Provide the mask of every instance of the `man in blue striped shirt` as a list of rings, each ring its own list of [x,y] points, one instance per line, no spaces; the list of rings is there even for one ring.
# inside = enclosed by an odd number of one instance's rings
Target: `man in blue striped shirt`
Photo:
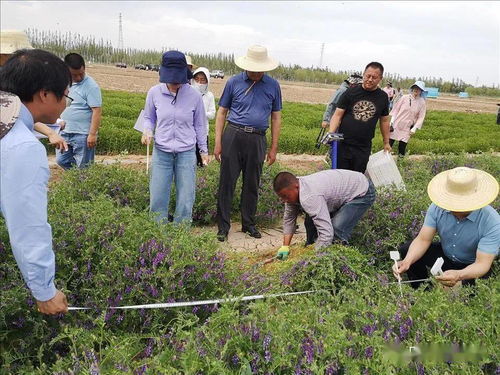
[[[2,107],[0,129],[0,209],[6,223],[13,253],[25,281],[37,302],[39,311],[46,314],[64,313],[68,310],[66,296],[54,285],[55,271],[55,257],[52,247],[52,235],[51,228],[47,221],[47,187],[49,175],[48,159],[45,148],[32,133],[35,122],[54,124],[66,106],[71,75],[63,61],[49,52],[36,50],[19,50],[9,59],[0,72],[0,94]]]

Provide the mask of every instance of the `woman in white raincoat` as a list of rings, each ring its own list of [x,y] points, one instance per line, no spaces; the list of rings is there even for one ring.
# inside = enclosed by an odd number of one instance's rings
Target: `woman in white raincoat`
[[[208,68],[203,67],[198,67],[193,73],[193,77],[192,86],[196,89],[201,93],[207,118],[206,122],[207,132],[207,147],[208,145],[209,121],[215,118],[216,111],[214,95],[209,89],[210,76]],[[200,167],[204,166],[200,155],[197,146],[197,163]]]
[[[399,141],[398,148],[399,156],[404,156],[406,151],[406,147],[412,134],[416,132],[417,129],[421,129],[426,113],[426,105],[425,98],[427,94],[425,90],[425,85],[423,81],[416,81],[410,88],[410,93],[399,99],[391,112],[390,143],[391,147],[395,141]]]

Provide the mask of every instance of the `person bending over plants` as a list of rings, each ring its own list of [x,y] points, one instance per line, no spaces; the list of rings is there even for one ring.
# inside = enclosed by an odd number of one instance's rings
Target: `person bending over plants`
[[[283,244],[278,251],[277,258],[282,259],[287,259],[289,251],[289,246],[296,228],[296,219],[301,209],[306,213],[305,223],[307,236],[306,245],[315,243],[315,249],[329,246],[335,241],[343,243],[348,243],[353,229],[363,215],[374,202],[375,198],[375,189],[372,183],[360,172],[339,169],[322,171],[306,176],[298,177],[288,172],[281,172],[274,178],[273,185],[274,191],[285,203],[285,209],[283,223],[283,231],[284,235]]]
[[[438,174],[429,182],[427,190],[432,203],[428,209],[422,228],[416,238],[400,247],[400,252],[404,259],[393,266],[393,273],[398,278],[406,272],[410,280],[420,280],[428,277],[427,268],[432,266],[439,256],[445,261],[442,267],[443,274],[435,278],[445,286],[453,286],[461,281],[463,285],[472,285],[477,277],[488,277],[491,273],[491,267],[495,257],[498,253],[500,242],[500,214],[488,204],[495,200],[499,191],[499,184],[493,176],[483,171],[464,167],[458,167]],[[440,238],[440,242],[432,242],[436,232]],[[416,289],[423,282],[416,282],[411,284]]]

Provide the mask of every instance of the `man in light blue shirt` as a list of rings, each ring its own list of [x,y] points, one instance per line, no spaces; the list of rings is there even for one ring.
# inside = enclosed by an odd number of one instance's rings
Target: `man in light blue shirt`
[[[428,185],[428,193],[432,203],[427,212],[423,226],[417,237],[409,244],[403,245],[400,250],[405,258],[392,268],[397,279],[401,273],[407,272],[410,280],[420,280],[428,277],[427,268],[431,268],[439,257],[443,258],[442,274],[435,278],[445,286],[453,286],[460,281],[464,284],[472,284],[476,278],[489,276],[492,264],[498,252],[500,244],[500,215],[488,204],[495,200],[499,191],[499,185],[494,177],[483,171],[464,167],[460,167],[437,174]],[[440,238],[440,242],[432,242],[436,232]],[[421,282],[414,282],[411,286],[418,287]]]
[[[67,312],[67,303],[65,295],[57,289],[54,283],[55,273],[55,258],[52,246],[52,235],[51,228],[47,221],[47,187],[49,175],[48,161],[45,148],[32,133],[35,122],[54,123],[66,106],[66,99],[71,78],[68,68],[57,56],[42,50],[17,50],[0,71],[0,94],[2,106],[0,128],[0,208],[8,230],[10,242],[14,256],[27,285],[36,300],[40,312],[50,314]]]
[[[93,162],[95,154],[95,148],[97,141],[97,135],[101,120],[101,112],[102,102],[101,91],[96,81],[85,73],[85,63],[83,57],[75,53],[69,53],[64,59],[71,73],[73,83],[68,94],[71,99],[71,105],[62,113],[61,117],[65,122],[65,126],[62,130],[61,134],[68,144],[68,151],[56,150],[57,164],[66,169],[76,166],[79,168],[84,168]]]

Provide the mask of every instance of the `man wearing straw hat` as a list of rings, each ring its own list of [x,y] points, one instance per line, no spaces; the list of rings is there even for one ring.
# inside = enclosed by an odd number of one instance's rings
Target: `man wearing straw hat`
[[[214,155],[221,164],[217,207],[218,237],[219,241],[225,241],[229,232],[231,207],[236,183],[240,173],[243,172],[243,183],[241,195],[241,205],[242,231],[255,238],[262,238],[255,225],[255,216],[257,205],[259,184],[267,148],[266,133],[271,117],[271,146],[267,153],[267,160],[269,165],[275,162],[278,146],[278,141],[281,124],[281,111],[282,107],[281,90],[278,82],[264,73],[273,70],[278,66],[278,62],[269,57],[265,47],[255,45],[248,48],[247,55],[235,59],[235,64],[245,71],[230,78],[227,82],[220,100],[216,120]]]
[[[39,311],[48,314],[62,313],[67,311],[67,303],[65,294],[55,288],[55,257],[52,247],[52,235],[51,228],[47,221],[47,187],[50,172],[45,148],[32,133],[35,122],[54,123],[68,103],[68,88],[71,82],[71,75],[63,61],[51,53],[38,49],[30,50],[25,49],[15,52],[0,71],[0,100],[2,107],[0,115],[0,210],[5,220],[13,253],[25,281],[37,302]]]
[[[464,167],[460,167],[451,170],[445,171],[435,176],[428,185],[427,191],[432,202],[426,214],[424,224],[418,235],[413,241],[402,246],[400,250],[404,259],[393,266],[393,271],[396,277],[406,271],[410,280],[420,280],[428,277],[427,267],[432,267],[437,258],[442,257],[444,261],[442,269],[445,273],[435,278],[445,286],[453,286],[460,281],[465,285],[473,284],[476,278],[489,276],[491,266],[498,252],[500,244],[500,215],[488,204],[495,200],[499,191],[499,184],[493,176],[483,171]],[[440,238],[440,242],[432,242],[436,232]],[[411,284],[416,289],[422,282],[416,282]]]

